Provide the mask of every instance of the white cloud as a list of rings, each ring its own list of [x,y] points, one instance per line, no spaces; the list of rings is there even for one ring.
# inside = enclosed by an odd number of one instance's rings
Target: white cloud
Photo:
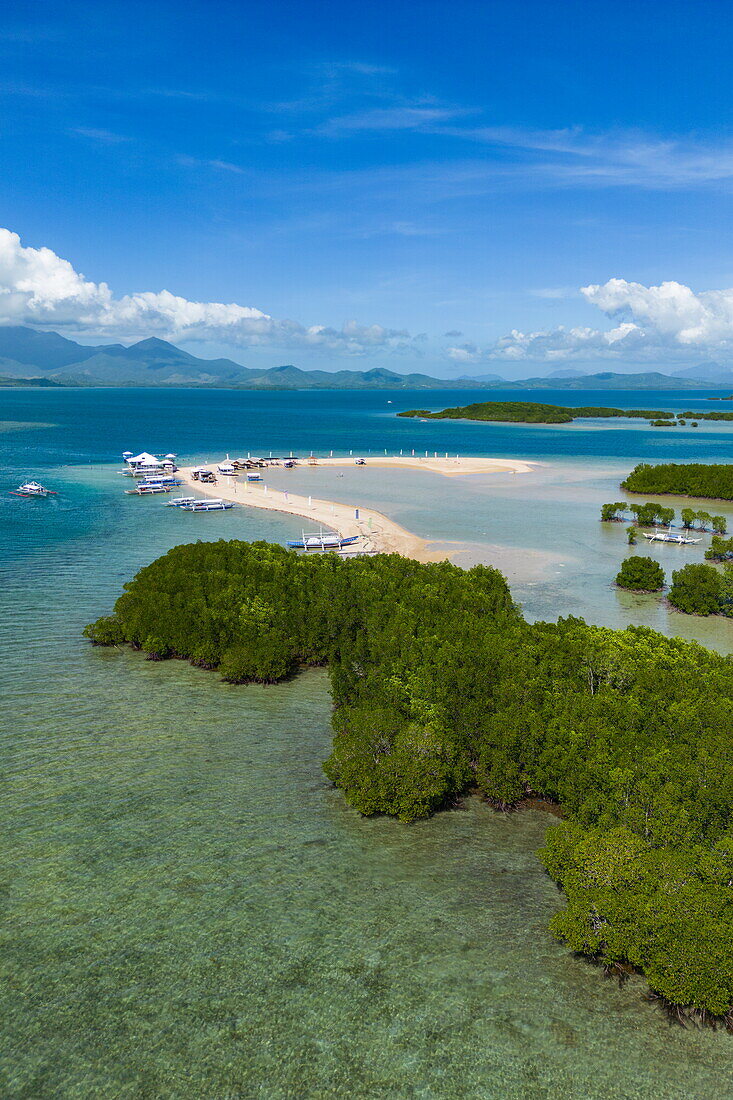
[[[592,133],[579,127],[540,131],[508,126],[446,126],[437,122],[433,132],[475,143],[516,151],[523,158],[517,169],[531,183],[533,175],[542,185],[598,187],[628,186],[652,189],[673,189],[723,183],[733,178],[733,143],[724,137],[711,142],[683,134],[668,138],[631,130],[621,130]]]
[[[589,285],[579,290],[586,300],[617,321],[614,327],[606,329],[560,326],[550,330],[525,333],[515,329],[491,346],[483,349],[470,345],[447,349],[448,357],[465,363],[496,360],[549,362],[598,359],[655,362],[670,360],[688,361],[691,355],[728,357],[733,354],[733,289],[695,293],[691,288],[673,281],[650,286],[615,278],[601,285]]]
[[[462,108],[445,107],[437,105],[401,104],[401,105],[370,109],[331,118],[316,129],[316,133],[331,135],[347,132],[372,131],[380,132],[387,131],[425,130],[433,132],[436,125],[448,122],[472,112]]]
[[[130,138],[105,129],[82,127],[77,127],[73,132],[81,136],[101,144],[114,145],[130,141]]]
[[[361,355],[376,349],[400,351],[414,344],[409,332],[349,321],[339,329],[320,325],[304,326],[292,320],[278,320],[256,308],[233,303],[196,302],[166,291],[145,291],[116,298],[107,284],[89,281],[49,248],[24,248],[17,234],[0,228],[0,324],[24,324],[65,329],[76,334],[112,339],[133,340],[155,335],[165,339],[215,341],[237,346],[316,347],[331,349],[347,355]]]
[[[672,281],[649,287],[621,279],[612,279],[603,285],[591,285],[581,289],[582,294],[610,316],[629,316],[646,325],[660,336],[668,337],[682,345],[728,345],[733,338],[733,289],[695,293],[688,286]]]

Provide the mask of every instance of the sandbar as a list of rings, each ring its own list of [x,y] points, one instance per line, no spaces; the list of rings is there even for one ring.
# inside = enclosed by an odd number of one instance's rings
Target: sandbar
[[[208,496],[235,502],[240,505],[265,509],[305,518],[309,521],[308,531],[317,531],[320,527],[337,532],[344,539],[358,534],[361,540],[353,550],[370,553],[395,553],[423,562],[446,560],[450,555],[444,550],[432,550],[430,541],[414,534],[380,512],[368,507],[320,499],[270,487],[266,484],[267,470],[262,470],[263,482],[248,482],[244,471],[238,476],[217,475],[217,484],[202,483],[192,478],[193,467],[181,467],[177,473],[188,487]],[[402,456],[388,457],[370,456],[364,460],[368,466],[414,469],[451,476],[485,473],[530,473],[534,464],[521,461],[470,457],[426,458]],[[355,459],[351,458],[319,458],[311,463],[307,460],[299,462],[299,466],[353,466]]]

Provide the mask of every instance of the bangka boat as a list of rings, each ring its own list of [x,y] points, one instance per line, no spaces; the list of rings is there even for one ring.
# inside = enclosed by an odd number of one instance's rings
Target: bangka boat
[[[672,543],[682,545],[694,544],[699,543],[702,539],[689,537],[681,534],[673,534],[668,531],[661,531],[655,530],[653,534],[644,533],[644,538],[651,542],[657,542]]]
[[[45,498],[49,495],[57,495],[55,491],[50,490],[35,481],[30,481],[20,485],[16,490],[10,491],[12,495],[16,495],[24,497],[41,497]]]
[[[208,511],[227,510],[233,508],[234,504],[230,502],[219,499],[212,499],[205,500],[197,500],[191,504],[182,505],[181,510],[192,512],[201,512]]]
[[[125,491],[126,495],[154,495],[171,492],[174,486],[160,485],[138,485],[136,488]]]
[[[315,550],[339,550],[345,546],[352,545],[360,539],[359,535],[344,538],[336,533],[322,531],[318,533],[303,533],[301,540],[291,540],[286,543],[288,548],[308,551]]]
[[[183,507],[197,503],[200,498],[188,497],[177,497],[163,503],[165,507]]]
[[[148,487],[163,486],[176,487],[183,484],[182,479],[170,475],[160,476],[147,475],[139,483],[139,487]]]

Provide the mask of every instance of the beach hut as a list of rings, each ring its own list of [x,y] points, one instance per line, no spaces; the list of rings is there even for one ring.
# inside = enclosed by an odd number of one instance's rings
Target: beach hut
[[[141,452],[139,455],[126,457],[126,460],[129,470],[135,475],[159,472],[164,469],[170,469],[172,464],[162,462],[155,456],[147,452]]]
[[[217,468],[219,472],[224,475],[230,476],[236,474],[236,468],[230,461],[226,461],[219,464]]]

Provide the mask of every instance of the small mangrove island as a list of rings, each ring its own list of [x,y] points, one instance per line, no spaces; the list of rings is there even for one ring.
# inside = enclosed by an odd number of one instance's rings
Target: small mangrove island
[[[733,500],[733,465],[689,463],[667,463],[654,465],[640,462],[620,485],[628,492],[660,495],[671,494],[723,500]]]
[[[602,407],[569,407],[526,401],[509,401],[505,402],[480,402],[461,407],[447,408],[437,412],[430,412],[426,410],[411,410],[400,412],[397,416],[427,419],[463,419],[492,422],[559,424],[571,423],[575,418],[610,418],[623,417],[653,420],[667,417],[672,414],[657,410],[626,410]]]
[[[434,412],[423,409],[416,409],[399,412],[397,416],[424,419],[460,419],[489,422],[552,424],[567,424],[578,418],[596,419],[617,418],[647,419],[653,427],[685,426],[687,419],[693,420],[692,427],[697,427],[696,420],[721,421],[733,421],[733,413],[697,413],[689,411],[679,414],[662,410],[631,409],[627,410],[611,407],[593,406],[571,407],[528,401],[490,401],[473,403],[462,407],[450,407]]]
[[[529,623],[515,604],[503,575],[483,565],[466,571],[446,562],[423,564],[391,554],[343,561],[332,555],[301,556],[265,542],[222,541],[178,546],[142,570],[126,585],[112,614],[87,627],[86,636],[99,645],[128,644],[156,659],[181,658],[214,670],[229,682],[275,682],[310,664],[328,666],[333,704],[333,747],[323,769],[349,803],[363,814],[391,814],[408,823],[454,804],[467,792],[477,791],[502,810],[539,795],[560,805],[563,820],[549,828],[539,858],[565,895],[566,905],[551,921],[552,931],[574,950],[613,968],[643,972],[652,990],[679,1014],[733,1021],[733,660],[642,626],[616,631],[574,619]]]

